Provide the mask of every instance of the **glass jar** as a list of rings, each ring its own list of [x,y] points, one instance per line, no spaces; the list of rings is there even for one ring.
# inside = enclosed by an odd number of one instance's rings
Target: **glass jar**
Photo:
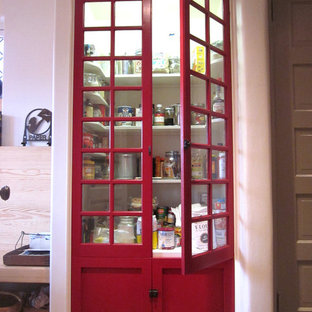
[[[191,111],[191,124],[194,125],[205,125],[206,123],[206,116],[203,114],[193,111]],[[192,106],[198,107],[203,109],[205,108],[205,104],[192,104]]]
[[[154,126],[164,126],[165,122],[165,115],[164,110],[162,104],[157,104],[156,107],[154,117]]]
[[[174,125],[180,125],[180,104],[178,103],[173,105],[174,111]]]
[[[98,79],[97,75],[92,73],[84,73],[84,86],[98,86],[100,85]]]
[[[192,179],[203,179],[205,175],[204,172],[204,155],[199,152],[194,152],[192,153],[191,164],[191,173]]]
[[[174,179],[176,178],[180,178],[180,153],[177,151],[169,151],[165,153],[164,168],[164,178]]]
[[[166,107],[165,110],[164,124],[167,125],[174,125],[174,107]]]
[[[97,223],[94,230],[93,242],[96,243],[109,243],[109,230],[105,225],[101,223]]]
[[[131,244],[135,243],[136,237],[135,239],[134,224],[134,218],[130,216],[120,216],[119,219],[119,223],[116,230],[114,231],[115,235],[115,243]]]

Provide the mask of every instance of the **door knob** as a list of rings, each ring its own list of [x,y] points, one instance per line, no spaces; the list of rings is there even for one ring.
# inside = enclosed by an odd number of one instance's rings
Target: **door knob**
[[[3,187],[2,187],[0,191],[0,195],[1,199],[5,200],[5,201],[9,199],[10,195],[10,190],[9,186],[5,186]]]
[[[149,297],[152,298],[157,298],[158,296],[158,290],[156,289],[150,289],[149,292]]]

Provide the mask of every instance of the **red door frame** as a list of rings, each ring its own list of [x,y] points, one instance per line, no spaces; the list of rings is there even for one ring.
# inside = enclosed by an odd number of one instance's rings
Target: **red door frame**
[[[229,5],[227,0],[223,1],[224,5],[223,19],[220,19],[209,11],[209,0],[205,0],[205,8],[191,0],[180,0],[181,36],[180,42],[181,52],[181,101],[182,111],[181,142],[181,166],[182,170],[181,175],[182,230],[183,232],[182,239],[183,244],[182,253],[182,270],[183,274],[192,273],[234,258],[233,198],[233,167],[232,124],[231,89],[230,46],[229,11]],[[209,227],[209,250],[205,253],[194,256],[192,254],[192,224],[195,220],[191,214],[191,196],[192,192],[191,185],[196,183],[191,180],[191,147],[205,147],[205,145],[191,143],[191,124],[190,120],[191,110],[191,96],[190,91],[191,75],[193,75],[206,80],[207,90],[207,108],[202,111],[210,116],[223,117],[226,121],[226,146],[212,146],[210,135],[208,140],[209,160],[209,171],[211,171],[211,150],[227,151],[226,179],[213,181],[211,177],[205,183],[210,186],[210,191],[212,184],[227,184],[226,198],[227,202],[227,212],[217,215],[212,215],[212,199],[210,198],[209,202],[210,206],[208,216],[198,218],[198,220],[208,221]],[[190,69],[190,39],[199,41],[206,48],[206,64],[210,64],[210,51],[215,51],[224,56],[224,83],[210,77],[210,67],[206,65],[206,75],[200,74]],[[203,41],[190,34],[189,26],[190,24],[190,6],[194,7],[206,15],[206,40]],[[227,245],[221,248],[212,250],[212,222],[217,217],[227,217]],[[226,110],[224,115],[214,113],[211,109],[210,83],[222,85],[225,90],[225,100]],[[210,44],[209,37],[209,21],[210,17],[224,25],[224,49],[223,51]],[[208,126],[211,134],[211,122],[209,121]],[[189,146],[185,146],[184,142],[190,142]],[[211,191],[209,194],[211,198]]]
[[[90,243],[86,244],[81,243],[81,216],[110,216],[110,241],[113,242],[114,223],[113,222],[114,216],[129,215],[141,215],[146,220],[152,220],[152,120],[152,67],[150,62],[152,53],[151,28],[151,0],[142,0],[142,27],[119,27],[115,26],[114,8],[115,0],[105,0],[101,2],[111,2],[111,27],[84,27],[83,23],[84,9],[84,2],[96,2],[98,1],[76,0],[75,16],[74,91],[74,111],[73,116],[74,120],[73,135],[73,167],[72,226],[72,255],[76,257],[87,256],[121,258],[150,258],[152,254],[152,244],[151,240],[152,230],[149,222],[142,222],[142,245],[120,245],[108,244],[102,245]],[[111,143],[110,148],[100,149],[90,149],[82,148],[82,122],[93,121],[101,122],[110,121],[110,142],[114,142],[114,125],[115,121],[125,120],[123,118],[114,116],[114,92],[119,90],[142,90],[142,118],[136,117],[132,120],[142,120],[142,148],[133,149],[119,148],[113,148]],[[135,212],[124,212],[114,211],[114,202],[110,199],[109,211],[93,212],[81,211],[81,189],[83,184],[103,184],[110,185],[110,198],[114,198],[114,185],[119,183],[142,184],[143,211],[139,213]],[[82,153],[95,152],[110,153],[110,164],[114,163],[114,152],[138,152],[142,154],[142,181],[126,180],[114,180],[114,166],[111,167],[109,180],[82,180]],[[114,56],[115,30],[137,30],[142,30],[142,57],[136,57],[132,56],[126,57]],[[142,59],[142,86],[115,86],[114,60]],[[94,118],[83,117],[83,91],[95,91],[110,91],[110,117]],[[103,60],[110,61],[110,86],[96,87],[84,87],[82,83],[84,61],[96,61]],[[100,57],[84,56],[84,33],[88,30],[96,31],[111,30],[111,56]]]
[[[152,258],[152,233],[151,222],[143,222],[143,244],[139,246],[98,246],[94,244],[81,244],[81,215],[122,215],[122,213],[113,212],[113,203],[111,202],[109,212],[97,213],[81,212],[81,187],[83,183],[106,184],[114,185],[112,169],[110,179],[104,182],[94,181],[83,181],[81,176],[82,168],[82,152],[90,152],[95,150],[82,149],[82,127],[83,121],[110,121],[112,126],[115,120],[114,113],[114,96],[112,91],[125,89],[130,90],[142,89],[143,113],[143,122],[142,149],[136,150],[143,153],[142,164],[143,210],[142,214],[145,220],[152,220],[152,167],[152,69],[151,62],[152,58],[151,21],[152,10],[151,5],[152,0],[142,0],[143,5],[142,34],[142,60],[143,66],[141,87],[122,87],[114,86],[114,67],[111,65],[111,85],[94,89],[99,90],[111,90],[111,117],[93,119],[82,117],[83,107],[83,91],[93,91],[93,87],[83,87],[83,62],[87,60],[110,60],[111,64],[122,57],[115,57],[113,52],[110,57],[87,57],[83,55],[83,38],[84,30],[90,30],[83,25],[83,6],[85,2],[96,2],[100,0],[76,0],[75,23],[75,35],[74,100],[73,155],[72,237],[72,273],[73,297],[81,287],[81,269],[89,265],[96,266],[103,266],[109,263],[122,264],[126,263],[118,259],[123,258],[131,263],[131,258]],[[182,222],[184,230],[182,256],[183,257],[175,262],[180,264],[183,273],[191,273],[230,260],[224,273],[227,278],[224,282],[227,296],[230,295],[225,311],[234,311],[234,265],[232,260],[234,251],[233,204],[233,170],[231,94],[230,36],[229,21],[229,7],[228,0],[224,0],[224,18],[222,22],[224,26],[224,73],[225,101],[227,105],[227,111],[224,117],[227,121],[226,134],[227,139],[226,148],[214,147],[214,149],[226,150],[228,155],[227,170],[227,179],[222,183],[227,183],[227,203],[228,211],[225,215],[229,220],[227,224],[228,228],[227,246],[218,250],[210,251],[204,255],[193,257],[191,253],[191,229],[192,221],[190,205],[191,201],[187,194],[191,194],[190,159],[190,149],[184,149],[184,140],[190,140],[190,67],[189,42],[190,36],[188,28],[189,22],[188,12],[190,4],[198,8],[198,4],[190,0],[180,0],[181,20],[181,101],[182,110],[181,115],[182,124],[181,129],[181,162],[182,166],[181,199],[184,212]],[[92,30],[109,30],[113,31],[119,27],[97,27]],[[111,152],[119,149],[98,149],[97,152]],[[113,226],[111,222],[110,229],[112,242]],[[116,0],[103,0],[114,4]],[[112,23],[114,23],[114,13],[112,9]],[[211,12],[207,16],[212,16],[219,21]],[[114,36],[112,36],[112,46],[114,46]],[[115,136],[111,131],[111,141]],[[137,183],[132,181],[122,181],[130,183]],[[208,45],[211,50],[217,49]],[[208,8],[209,0],[205,0]],[[207,81],[214,81],[210,77]],[[113,196],[112,189],[109,196]],[[209,218],[211,224],[213,218]],[[168,261],[152,259],[156,261]]]

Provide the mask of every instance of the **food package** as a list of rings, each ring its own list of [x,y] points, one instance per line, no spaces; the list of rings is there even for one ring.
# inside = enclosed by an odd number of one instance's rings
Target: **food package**
[[[205,74],[205,48],[202,46],[197,46],[193,49],[192,54],[192,69],[197,72],[204,74]]]

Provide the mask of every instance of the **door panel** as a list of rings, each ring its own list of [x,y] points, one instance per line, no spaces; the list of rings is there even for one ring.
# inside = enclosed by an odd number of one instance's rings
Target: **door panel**
[[[158,298],[153,298],[153,312],[174,312],[178,311],[183,312],[227,312],[234,311],[234,303],[233,288],[231,282],[233,275],[232,261],[226,262],[222,265],[200,271],[192,274],[182,275],[180,267],[180,261],[176,260],[171,260],[164,261],[154,260],[152,268],[153,272],[153,288],[158,290],[159,293]]]
[[[182,110],[181,143],[181,164],[182,244],[182,270],[183,274],[196,272],[233,258],[234,233],[233,226],[233,194],[232,151],[231,94],[229,6],[228,1],[213,2],[203,1],[199,2],[188,1],[180,1],[181,13],[181,104]],[[190,124],[199,124],[205,128],[205,134],[197,138]],[[195,195],[199,187],[207,188],[202,194],[207,199],[200,203]],[[214,14],[219,11],[219,15]]]
[[[283,312],[304,311],[312,311],[311,281],[312,273],[312,245],[311,241],[312,233],[312,160],[311,156],[312,144],[312,117],[311,113],[312,103],[311,79],[312,75],[312,38],[311,34],[312,24],[312,1],[282,0],[275,0],[273,4],[272,41],[273,51],[273,73],[272,77],[274,94],[273,127],[274,141],[273,140],[275,195],[274,202],[276,234],[276,252],[275,256],[276,278],[276,287],[279,294],[278,309]]]
[[[92,259],[81,264],[80,270],[81,274],[81,281],[80,291],[81,303],[77,302],[72,302],[72,311],[78,312],[87,312],[91,311],[104,312],[110,312],[114,311],[123,312],[147,312],[151,311],[151,300],[149,296],[149,291],[151,284],[151,260],[130,260],[114,259],[107,261]]]

